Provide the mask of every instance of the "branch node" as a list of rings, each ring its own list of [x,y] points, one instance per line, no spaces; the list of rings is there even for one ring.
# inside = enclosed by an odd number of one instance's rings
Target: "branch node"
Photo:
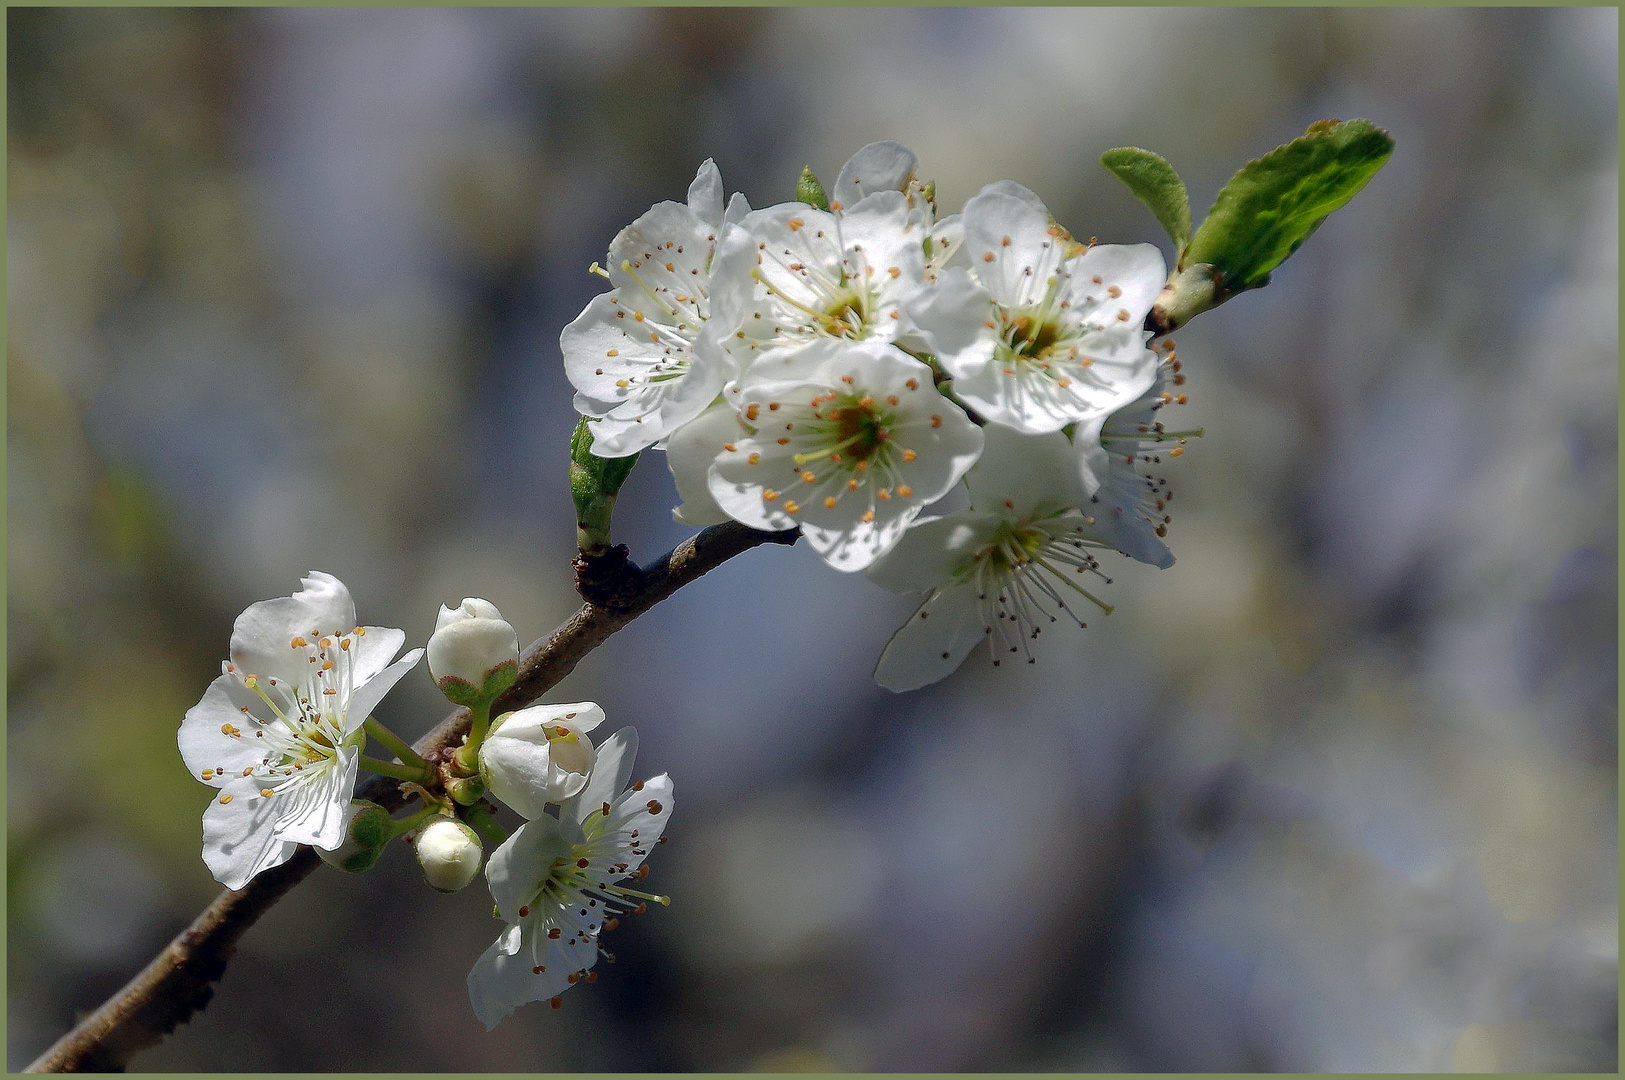
[[[629,558],[629,548],[624,544],[619,544],[594,554],[583,553],[571,561],[576,577],[576,589],[583,599],[594,606],[619,611],[631,608],[640,597],[646,574]]]

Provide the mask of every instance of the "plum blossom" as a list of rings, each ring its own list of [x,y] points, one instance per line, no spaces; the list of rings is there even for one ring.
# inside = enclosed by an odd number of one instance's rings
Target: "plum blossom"
[[[1035,663],[1031,642],[1063,614],[1085,626],[1072,607],[1071,593],[1109,614],[1112,609],[1078,582],[1080,575],[1101,575],[1094,551],[1110,549],[1089,512],[1072,447],[1061,432],[1029,437],[990,424],[983,456],[966,477],[970,508],[916,523],[890,552],[868,569],[869,576],[882,586],[898,592],[930,590],[930,595],[883,651],[874,676],[880,685],[897,692],[920,688],[951,674],[978,643],[988,639],[995,666],[1008,654],[1020,654]]]
[[[890,344],[825,340],[764,356],[741,384],[735,407],[752,432],[722,443],[708,471],[709,490],[716,503],[733,518],[753,527],[776,531],[799,526],[810,547],[834,569],[860,571],[893,546],[923,507],[948,492],[982,452],[982,431],[935,389],[931,369]]]
[[[178,733],[179,750],[194,776],[220,791],[203,816],[203,858],[218,881],[230,888],[241,888],[256,874],[291,858],[300,843],[332,851],[344,843],[350,823],[352,797],[367,717],[385,695],[424,655],[418,648],[391,663],[406,638],[400,629],[358,626],[351,594],[340,580],[313,570],[294,595],[251,604],[234,623],[229,659],[197,705],[187,712]]]
[[[926,227],[902,191],[888,189],[872,192],[839,212],[823,211],[801,203],[786,203],[751,212],[727,236],[718,255],[714,275],[715,342],[729,355],[740,373],[748,373],[757,356],[823,339],[890,342],[902,331],[903,304],[924,281]]]
[[[1149,386],[1156,362],[1142,321],[1165,282],[1162,257],[1153,245],[1084,247],[1054,223],[1033,194],[1008,181],[985,190],[966,204],[961,225],[964,236],[958,258],[948,259],[934,287],[912,297],[905,312],[953,379],[953,393],[988,420],[1033,435],[1099,417],[1133,400]]]
[[[604,712],[592,701],[558,705],[533,705],[500,718],[479,748],[479,768],[492,794],[528,819],[540,818],[549,804],[562,802],[582,790],[595,764],[595,750],[586,735],[604,721]]]
[[[646,901],[669,904],[669,898],[631,889],[620,882],[645,876],[644,859],[661,837],[673,806],[672,783],[665,774],[627,787],[637,743],[635,731],[626,727],[604,742],[586,788],[560,808],[559,817],[544,815],[521,826],[487,859],[486,874],[500,917],[509,925],[477,961],[467,979],[475,1016],[490,1029],[522,1003],[550,999],[557,1008],[560,994],[580,980],[594,981],[600,934],[616,927],[620,913],[646,910]]]
[[[595,419],[593,452],[602,457],[624,457],[656,444],[705,409],[734,374],[728,355],[714,348],[695,347],[710,318],[713,261],[729,221],[745,216],[750,208],[739,195],[724,211],[720,173],[710,159],[700,167],[685,203],[660,202],[616,236],[610,247],[605,274],[616,288],[593,299],[559,337],[567,375],[576,390],[576,411]]]

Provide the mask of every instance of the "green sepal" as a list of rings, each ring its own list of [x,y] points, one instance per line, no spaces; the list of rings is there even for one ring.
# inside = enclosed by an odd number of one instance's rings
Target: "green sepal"
[[[1245,165],[1220,192],[1210,212],[1187,246],[1180,266],[1202,263],[1212,266],[1221,283],[1219,301],[1231,295],[1268,284],[1270,274],[1334,211],[1346,204],[1387,161],[1396,145],[1391,135],[1364,119],[1345,121],[1322,121],[1311,125],[1304,135]]]
[[[443,676],[436,684],[442,692],[453,704],[470,707],[481,701],[490,702],[517,682],[518,666],[516,661],[506,660],[486,673],[481,687],[475,687],[472,683],[452,675]]]
[[[600,553],[608,548],[611,518],[616,495],[637,461],[639,453],[619,458],[601,458],[591,452],[593,438],[589,420],[584,416],[578,423],[571,441],[570,487],[577,514],[579,549],[585,553]]]
[[[376,864],[384,849],[397,833],[396,823],[384,808],[367,800],[353,799],[351,805],[352,819],[345,840],[339,848],[331,850],[316,849],[319,857],[330,865],[347,872],[360,873],[370,869]]]
[[[487,791],[487,784],[481,776],[476,775],[453,780],[446,785],[446,791],[453,801],[462,806],[471,806],[480,801]]]
[[[803,169],[796,183],[795,194],[796,200],[810,205],[818,209],[826,211],[830,209],[828,197],[823,187],[809,166]]]
[[[1126,184],[1134,195],[1150,209],[1173,241],[1180,264],[1191,237],[1191,215],[1188,195],[1185,185],[1171,165],[1162,157],[1150,151],[1134,147],[1121,147],[1106,151],[1101,158],[1102,164]]]

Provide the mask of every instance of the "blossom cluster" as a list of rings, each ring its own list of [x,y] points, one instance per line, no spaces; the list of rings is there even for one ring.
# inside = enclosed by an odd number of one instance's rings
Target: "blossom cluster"
[[[518,635],[490,602],[473,597],[441,610],[428,645],[394,660],[406,637],[399,629],[358,626],[349,590],[333,576],[313,571],[294,595],[253,604],[237,619],[222,673],[186,715],[177,735],[182,757],[197,779],[219,790],[203,816],[204,860],[219,882],[234,890],[293,857],[300,844],[312,845],[330,863],[356,872],[373,866],[386,842],[400,835],[411,840],[429,885],[446,892],[469,885],[482,863],[481,833],[467,822],[497,828],[480,796],[487,791],[524,819],[483,864],[504,930],[468,974],[468,987],[475,1014],[489,1029],[523,1002],[552,999],[579,980],[593,981],[601,934],[616,927],[620,915],[668,900],[627,886],[648,872],[643,860],[661,837],[674,803],[668,776],[631,783],[637,732],[625,727],[595,747],[590,735],[606,718],[593,702],[536,705],[499,716],[483,730],[492,702],[517,676]],[[448,698],[471,708],[476,726],[461,750],[420,758],[369,714],[427,652],[431,675]],[[421,781],[411,786],[426,805],[399,821],[375,804],[352,798],[361,767]],[[369,733],[400,754],[402,762],[379,762],[362,755]],[[438,781],[447,794],[437,797],[425,785]]]
[[[1184,380],[1170,342],[1153,348],[1144,321],[1166,280],[1164,261],[1155,246],[1080,243],[1058,224],[1036,194],[1011,180],[989,184],[955,215],[939,216],[933,185],[920,182],[912,151],[883,141],[863,148],[844,166],[828,196],[752,209],[740,193],[727,200],[714,162],[702,164],[684,202],[659,203],[614,238],[602,273],[614,288],[592,300],[560,336],[565,367],[601,458],[663,449],[681,500],[675,519],[697,527],[732,520],[767,531],[798,529],[814,552],[837,571],[865,571],[885,588],[930,594],[882,655],[875,678],[893,691],[911,690],[945,677],[985,637],[998,657],[1015,651],[1032,661],[1031,638],[1084,602],[1110,611],[1083,583],[1101,572],[1096,552],[1116,550],[1153,565],[1168,566],[1166,482],[1146,472],[1192,433],[1168,432],[1157,416]],[[922,513],[964,483],[970,507],[937,517]]]

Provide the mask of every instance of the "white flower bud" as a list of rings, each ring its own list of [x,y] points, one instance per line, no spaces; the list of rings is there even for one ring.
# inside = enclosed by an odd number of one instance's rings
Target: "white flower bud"
[[[519,646],[515,630],[487,600],[466,597],[458,608],[441,607],[435,631],[428,642],[427,653],[431,675],[444,691],[451,693],[446,684],[447,679],[457,680],[451,686],[460,692],[452,699],[466,705],[465,697],[490,697],[510,685],[517,672]],[[506,665],[508,671],[499,673]]]
[[[545,806],[575,796],[585,785],[597,755],[586,733],[602,723],[605,715],[595,703],[532,706],[500,718],[480,747],[480,769],[491,793],[530,821],[542,816]]]
[[[460,890],[472,881],[480,868],[483,852],[478,835],[467,824],[442,816],[430,823],[417,835],[414,846],[427,883],[438,891],[450,893]]]

